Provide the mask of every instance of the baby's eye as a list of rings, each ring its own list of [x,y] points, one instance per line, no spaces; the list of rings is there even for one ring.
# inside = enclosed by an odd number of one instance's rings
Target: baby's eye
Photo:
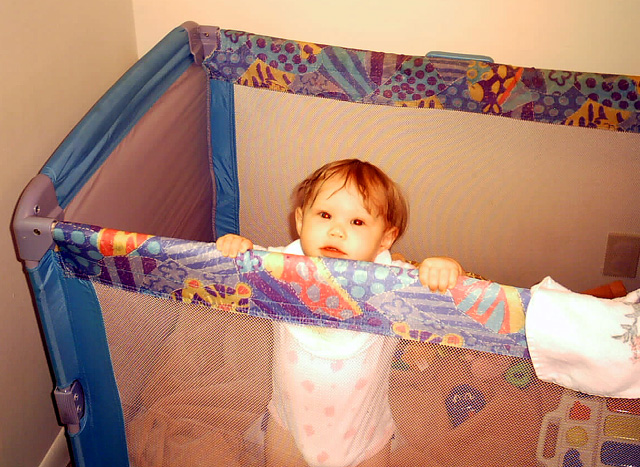
[[[354,219],[351,223],[357,226],[363,226],[365,222],[360,219]]]
[[[331,215],[329,213],[325,212],[320,212],[320,214],[321,218],[326,219],[330,219],[331,217]]]

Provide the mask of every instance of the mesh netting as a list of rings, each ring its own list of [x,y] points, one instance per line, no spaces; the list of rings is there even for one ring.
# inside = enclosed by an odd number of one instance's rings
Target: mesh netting
[[[210,308],[164,300],[95,284],[103,311],[114,370],[121,397],[131,463],[136,466],[254,465],[246,457],[256,453],[247,431],[258,418],[264,414],[270,395],[270,366],[272,339],[271,329],[267,322],[259,318],[216,311]],[[250,342],[241,342],[240,335],[251,335]]]
[[[266,415],[271,397],[274,323],[265,319],[128,292],[96,283],[95,287],[102,307],[115,374],[121,398],[131,464],[136,467],[201,466],[265,466],[265,436],[274,418]],[[638,465],[634,450],[640,437],[640,404],[638,400],[608,399],[580,394],[537,379],[528,360],[409,340],[386,338],[393,341],[388,399],[396,429],[387,447],[391,466],[560,466]],[[295,454],[282,451],[293,445],[280,441],[273,449],[280,455]]]

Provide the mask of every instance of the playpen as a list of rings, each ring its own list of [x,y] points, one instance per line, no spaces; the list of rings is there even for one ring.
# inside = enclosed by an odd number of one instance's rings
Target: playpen
[[[638,400],[596,397],[536,379],[523,328],[532,285],[544,278],[533,252],[553,248],[552,237],[567,228],[579,231],[574,264],[558,266],[580,271],[580,248],[595,242],[589,230],[589,216],[620,212],[620,198],[637,184],[640,123],[638,77],[546,70],[497,64],[486,58],[400,55],[300,42],[187,23],[173,31],[128,71],[83,118],[25,190],[16,211],[14,231],[21,259],[25,261],[56,381],[55,393],[60,420],[66,425],[75,466],[263,466],[264,416],[271,394],[272,322],[281,321],[387,335],[397,341],[390,372],[389,400],[397,429],[392,441],[392,466],[640,466],[640,405]],[[401,185],[412,205],[409,233],[394,248],[410,259],[440,254],[476,259],[471,269],[491,279],[465,277],[447,294],[433,294],[420,287],[414,270],[341,260],[311,258],[252,250],[234,260],[220,256],[212,242],[221,234],[237,231],[263,245],[284,245],[292,239],[290,195],[296,183],[324,162],[346,157],[359,157],[376,163]],[[536,222],[556,211],[557,231],[538,231]],[[631,205],[622,227],[640,231]],[[482,268],[488,257],[501,258],[502,269]],[[544,198],[546,192],[556,200],[552,208]],[[583,170],[610,178],[598,181]]]

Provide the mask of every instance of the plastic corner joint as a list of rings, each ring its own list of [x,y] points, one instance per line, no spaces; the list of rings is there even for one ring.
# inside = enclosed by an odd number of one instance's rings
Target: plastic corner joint
[[[63,219],[63,209],[59,206],[52,180],[46,175],[38,173],[29,183],[22,194],[16,208],[12,224],[12,228],[17,246],[19,258],[25,262],[26,267],[30,268],[35,267],[42,257],[53,245],[52,227],[56,221]]]
[[[197,65],[201,65],[203,61],[214,49],[218,48],[218,34],[219,28],[215,26],[201,26],[192,21],[187,21],[181,25],[187,32],[189,40],[189,46],[195,62]]]

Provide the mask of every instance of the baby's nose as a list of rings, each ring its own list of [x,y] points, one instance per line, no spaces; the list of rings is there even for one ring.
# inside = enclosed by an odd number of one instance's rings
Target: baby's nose
[[[345,233],[344,230],[341,225],[340,225],[336,223],[332,225],[329,231],[329,234],[333,237],[343,238]]]

